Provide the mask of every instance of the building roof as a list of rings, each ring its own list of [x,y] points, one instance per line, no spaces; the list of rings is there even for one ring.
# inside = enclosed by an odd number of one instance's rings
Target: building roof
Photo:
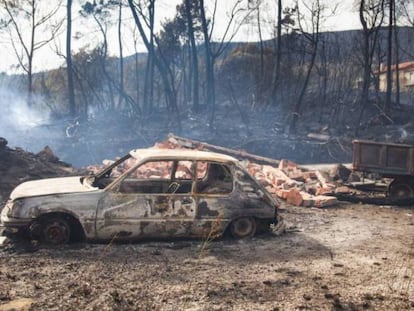
[[[410,69],[414,70],[414,61],[410,61],[408,62],[399,63],[398,66],[398,70],[403,71],[410,71]],[[378,72],[375,73],[379,74],[386,73],[387,71],[387,66],[381,64],[380,69]],[[395,71],[397,69],[397,65],[395,64],[391,66],[391,71]]]

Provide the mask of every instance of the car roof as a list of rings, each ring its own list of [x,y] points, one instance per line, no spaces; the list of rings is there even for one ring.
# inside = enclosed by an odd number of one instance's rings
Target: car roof
[[[135,149],[130,151],[130,155],[135,158],[141,160],[195,160],[204,161],[227,162],[239,162],[236,158],[223,154],[212,152],[204,151],[189,149],[172,149],[150,148],[145,149]]]

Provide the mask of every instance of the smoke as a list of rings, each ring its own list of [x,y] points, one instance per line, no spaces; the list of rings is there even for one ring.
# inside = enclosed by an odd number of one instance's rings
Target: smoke
[[[45,113],[34,109],[30,109],[22,98],[19,98],[14,96],[10,96],[10,94],[5,95],[4,92],[0,92],[0,96],[6,98],[6,102],[2,106],[2,110],[6,112],[1,121],[7,124],[12,128],[23,130],[27,130],[34,127],[45,123],[45,119],[48,121],[48,114],[45,118]]]
[[[41,98],[34,98],[34,103],[32,108],[27,106],[27,99],[26,97],[3,88],[4,89],[0,89],[0,137],[6,138],[9,142],[9,146],[13,147],[17,146],[32,152],[37,152],[46,145],[47,145],[46,138],[50,136],[50,130],[43,126],[49,123],[50,111],[42,102]]]
[[[34,104],[29,108],[27,104],[27,99],[25,95],[14,92],[3,87],[0,91],[0,136],[8,140],[8,147],[13,148],[18,147],[33,153],[39,153],[46,145],[50,147],[58,158],[77,167],[81,167],[94,163],[100,163],[105,159],[112,159],[140,146],[153,144],[153,142],[143,141],[133,135],[129,120],[124,116],[113,113],[108,114],[90,105],[88,111],[88,119],[57,119],[51,116],[51,109],[46,104],[45,100],[40,96],[34,97]]]

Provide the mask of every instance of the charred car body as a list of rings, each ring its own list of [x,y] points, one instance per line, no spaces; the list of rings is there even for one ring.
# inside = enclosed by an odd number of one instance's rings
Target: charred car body
[[[192,237],[217,237],[228,231],[236,238],[249,237],[273,224],[281,223],[277,214],[277,202],[244,168],[235,158],[222,154],[192,150],[148,149],[135,149],[96,174],[87,176],[56,178],[25,182],[15,188],[1,214],[1,224],[7,231],[29,233],[47,243],[57,244],[66,243],[73,239],[80,238],[88,240],[126,240],[148,238]]]

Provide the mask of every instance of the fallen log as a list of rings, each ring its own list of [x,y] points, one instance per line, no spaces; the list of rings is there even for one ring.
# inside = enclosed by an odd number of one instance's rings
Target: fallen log
[[[206,149],[211,151],[223,153],[234,157],[240,160],[244,159],[247,160],[252,161],[258,164],[266,164],[275,166],[279,165],[280,161],[273,159],[252,154],[248,153],[244,151],[231,149],[194,140],[177,136],[172,133],[168,134],[168,139],[171,143],[175,143],[184,148],[197,149]]]

